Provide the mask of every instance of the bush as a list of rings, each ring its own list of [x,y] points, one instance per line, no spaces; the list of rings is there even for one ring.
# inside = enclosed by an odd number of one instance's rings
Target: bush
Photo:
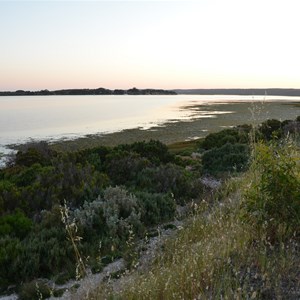
[[[152,168],[147,168],[142,171],[139,175],[137,179],[136,184],[138,188],[151,193],[172,193],[179,204],[181,204],[187,199],[197,197],[199,196],[202,190],[202,185],[194,178],[193,178],[191,173],[187,171],[183,168],[173,164],[169,163],[169,164],[156,167]]]
[[[0,288],[7,287],[9,284],[20,281],[20,275],[17,271],[17,264],[16,262],[22,250],[22,246],[20,241],[18,238],[14,238],[7,236],[0,238]]]
[[[214,148],[205,152],[202,157],[203,171],[211,174],[216,175],[219,173],[229,172],[236,171],[238,172],[243,171],[246,169],[248,162],[250,153],[248,145],[242,144],[228,144],[230,143],[224,145],[219,148]]]
[[[138,200],[139,205],[141,208],[141,221],[147,226],[159,224],[161,222],[169,221],[174,218],[176,209],[176,205],[175,200],[171,194],[147,193],[149,192],[136,192],[135,194]]]
[[[109,187],[104,191],[103,212],[109,232],[108,235],[114,237],[112,236],[117,236],[121,240],[125,241],[128,236],[128,230],[131,226],[136,233],[140,233],[143,228],[140,218],[141,214],[140,214],[138,206],[136,197],[133,195],[128,193],[124,188],[120,187]]]
[[[153,163],[157,165],[161,164],[165,164],[174,161],[174,155],[172,155],[169,151],[167,146],[159,141],[155,140],[151,140],[148,142],[143,141],[141,142],[136,142],[132,144],[121,145],[117,147],[116,148],[116,149],[120,149],[124,151],[134,152],[138,154],[142,157],[146,158]]]
[[[282,133],[283,133],[282,129],[282,125],[281,121],[274,119],[269,119],[261,124],[258,129],[259,132],[264,140],[269,141],[274,138],[276,138],[278,139],[282,137]]]
[[[260,143],[255,148],[255,156],[251,168],[254,177],[249,188],[245,193],[245,202],[246,218],[253,221],[257,224],[265,229],[269,238],[275,240],[283,229],[285,233],[295,234],[293,233],[299,231],[300,221],[300,179],[299,154],[291,144],[281,145],[268,145]]]
[[[75,273],[75,261],[72,248],[70,244],[66,239],[66,234],[64,230],[58,227],[49,229],[39,227],[32,231],[25,239],[21,241],[17,238],[6,236],[0,239],[0,287],[4,287],[12,283],[28,281],[38,277],[47,277],[62,272],[67,272],[74,275]]]
[[[122,185],[130,183],[132,181],[134,181],[140,171],[141,172],[144,168],[150,165],[150,162],[146,159],[137,154],[121,150],[114,150],[111,154],[107,155],[105,166],[105,169],[110,178],[115,185]]]
[[[246,144],[250,141],[248,135],[250,131],[251,127],[244,125],[242,126],[237,127],[230,129],[225,129],[221,131],[214,133],[208,134],[205,138],[205,139],[200,142],[200,148],[205,150],[209,150],[215,148],[219,148],[225,145],[226,144],[234,144],[239,143]]]
[[[21,150],[17,152],[15,159],[15,164],[29,167],[33,164],[38,163],[44,166],[50,164],[52,158],[56,157],[58,155],[57,154],[54,150],[50,149],[49,145],[45,142],[39,142],[35,143],[30,143],[23,145]]]
[[[18,211],[13,214],[6,215],[0,218],[0,237],[6,235],[17,237],[22,240],[30,231],[32,226],[32,221],[24,215],[25,214],[20,211]]]

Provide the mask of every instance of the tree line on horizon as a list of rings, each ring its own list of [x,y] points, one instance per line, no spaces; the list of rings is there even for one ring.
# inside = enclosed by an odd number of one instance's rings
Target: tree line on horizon
[[[39,95],[37,96],[58,95],[176,95],[180,94],[193,95],[221,95],[262,96],[300,96],[300,89],[286,88],[269,88],[265,89],[261,88],[237,89],[175,89],[171,90],[155,89],[137,89],[136,87],[126,90],[122,89],[118,89],[112,90],[100,87],[96,89],[64,89],[51,91],[47,89],[36,91],[27,91],[23,90],[9,91],[0,91],[0,96],[32,96]]]
[[[12,91],[6,91],[0,92],[0,96],[32,96],[39,95],[37,96],[58,95],[176,95],[177,93],[173,91],[166,90],[160,89],[137,89],[136,87],[127,90],[119,89],[112,90],[104,88],[90,89],[66,89],[50,91],[46,89],[38,91],[26,91],[22,90]]]

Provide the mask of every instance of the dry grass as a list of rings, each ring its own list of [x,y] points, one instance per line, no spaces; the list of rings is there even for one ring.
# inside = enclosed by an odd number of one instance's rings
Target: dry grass
[[[256,232],[254,228],[240,219],[241,187],[246,187],[249,178],[245,177],[237,180],[232,180],[226,189],[224,195],[231,194],[222,202],[217,202],[212,206],[204,202],[198,206],[197,211],[188,221],[184,227],[175,238],[171,239],[164,245],[162,253],[157,258],[152,267],[146,272],[133,274],[130,280],[124,280],[125,284],[122,285],[122,280],[112,285],[107,284],[99,287],[88,299],[255,299],[296,299],[300,296],[299,251],[299,245],[292,240],[274,246]]]

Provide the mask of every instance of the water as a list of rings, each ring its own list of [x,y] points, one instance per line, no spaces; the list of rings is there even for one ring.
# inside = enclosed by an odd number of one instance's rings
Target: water
[[[46,96],[0,97],[0,153],[7,153],[9,149],[8,145],[23,143],[33,140],[45,140],[72,139],[89,134],[107,133],[130,128],[140,127],[145,129],[162,124],[170,120],[179,120],[193,118],[207,118],[216,116],[220,114],[231,113],[230,109],[219,111],[211,109],[207,109],[210,105],[223,104],[235,102],[272,101],[300,101],[300,97],[262,96],[223,96],[187,95],[165,96],[127,96]],[[193,106],[203,104],[203,111],[194,111]]]

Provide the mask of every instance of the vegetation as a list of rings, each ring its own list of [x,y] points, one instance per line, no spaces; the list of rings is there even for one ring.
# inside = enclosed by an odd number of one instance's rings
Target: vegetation
[[[126,259],[128,268],[134,267],[136,259],[135,242],[142,238],[155,226],[174,219],[177,206],[193,202],[197,203],[194,214],[183,230],[165,245],[150,273],[142,274],[132,286],[126,286],[117,296],[127,299],[157,299],[230,298],[281,297],[287,290],[285,278],[297,278],[298,271],[292,265],[298,263],[300,178],[299,159],[299,150],[296,145],[286,141],[291,135],[296,141],[300,119],[293,121],[268,120],[256,128],[245,125],[209,134],[202,140],[175,145],[171,154],[166,145],[154,140],[120,145],[112,148],[103,146],[70,152],[58,152],[45,143],[29,144],[23,147],[0,173],[0,289],[4,292],[10,284],[24,285],[18,289],[24,299],[31,297],[38,278],[47,278],[60,283],[71,278],[85,274],[85,267],[97,273],[108,263],[119,257]],[[205,198],[207,189],[199,179],[204,175],[219,177],[228,183],[212,203],[200,200]],[[106,291],[104,286],[94,293],[96,298],[101,298]],[[50,294],[42,281],[39,294]],[[280,279],[275,274],[282,274]]]
[[[300,171],[300,151],[298,146],[289,141],[278,141],[274,140],[270,142],[261,141],[253,145],[250,167],[248,171],[236,178],[229,178],[211,203],[203,201],[196,206],[195,212],[175,238],[171,238],[159,252],[152,266],[144,272],[133,274],[131,280],[120,281],[116,290],[108,284],[104,284],[91,294],[88,299],[245,299],[299,299],[300,295],[299,261],[300,205],[299,201]]]
[[[38,95],[38,96],[61,95],[128,95],[176,95],[177,93],[173,91],[164,90],[158,89],[141,89],[134,88],[127,90],[123,90],[119,89],[113,90],[102,88],[98,88],[96,89],[67,89],[51,91],[47,90],[33,91],[29,91],[19,90],[12,92],[4,91],[6,92],[0,92],[0,96],[29,96],[27,95],[33,96]]]
[[[13,157],[6,168],[0,171],[0,285],[3,292],[8,285],[24,282],[28,283],[37,278],[49,278],[54,280],[67,279],[75,276],[76,257],[74,253],[74,246],[85,264],[94,271],[101,270],[104,264],[101,257],[109,257],[109,261],[124,255],[131,232],[136,238],[143,237],[152,226],[174,219],[177,204],[182,204],[194,197],[198,197],[202,190],[202,184],[197,179],[197,171],[186,170],[184,165],[170,153],[165,145],[157,141],[149,141],[117,146],[113,148],[101,147],[72,152],[60,153],[50,148],[46,143],[28,144]],[[61,219],[63,211],[64,225]]]

